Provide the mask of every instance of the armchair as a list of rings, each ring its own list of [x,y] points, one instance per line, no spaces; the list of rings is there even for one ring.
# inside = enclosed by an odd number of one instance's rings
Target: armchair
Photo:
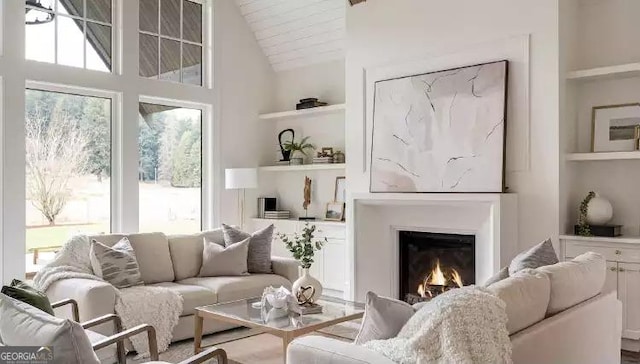
[[[155,328],[147,324],[142,324],[126,330],[122,331],[122,323],[120,317],[115,314],[108,314],[79,324],[87,332],[89,328],[109,322],[113,322],[115,333],[111,336],[105,337],[98,335],[100,339],[91,343],[94,351],[102,349],[116,343],[117,359],[118,364],[126,364],[125,340],[133,336],[143,333],[147,334],[149,345],[150,359],[156,363],[159,358]],[[217,357],[219,364],[228,364],[227,354],[224,350],[217,348],[212,348],[179,363],[180,364],[198,364]],[[72,299],[66,299],[52,303],[52,308],[57,308],[70,305],[74,321],[79,322],[79,311],[77,302]]]

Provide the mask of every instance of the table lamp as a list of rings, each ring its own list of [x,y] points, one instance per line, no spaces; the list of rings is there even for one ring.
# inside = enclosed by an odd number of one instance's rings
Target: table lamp
[[[238,190],[238,205],[240,213],[240,220],[241,228],[244,228],[244,208],[246,193],[246,189],[251,189],[259,187],[258,186],[257,168],[232,168],[228,169],[225,169],[225,188],[229,190],[234,189]],[[239,193],[241,189],[243,193]]]

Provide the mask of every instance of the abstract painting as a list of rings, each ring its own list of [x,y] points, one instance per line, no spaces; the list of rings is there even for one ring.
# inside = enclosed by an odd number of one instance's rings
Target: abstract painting
[[[507,79],[508,61],[502,61],[380,81],[375,84],[370,192],[457,192],[480,193],[487,192],[500,193],[504,191],[504,175]]]

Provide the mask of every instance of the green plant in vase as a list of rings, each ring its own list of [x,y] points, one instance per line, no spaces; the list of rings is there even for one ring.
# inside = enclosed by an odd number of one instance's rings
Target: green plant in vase
[[[308,136],[303,138],[297,143],[293,140],[285,142],[283,145],[284,150],[291,152],[291,164],[303,164],[303,157],[297,156],[298,155],[308,156],[306,151],[309,149],[315,149],[314,145],[308,142],[309,138]]]
[[[579,208],[578,227],[578,235],[583,236],[592,236],[591,232],[590,227],[587,221],[588,205],[591,200],[597,196],[594,191],[590,191],[581,203]]]
[[[314,239],[314,234],[317,226],[306,223],[304,227],[301,235],[296,233],[292,238],[279,232],[278,236],[292,254],[293,258],[299,262],[303,270],[303,274],[293,283],[292,292],[300,303],[300,294],[303,294],[305,302],[312,302],[318,299],[322,293],[322,286],[320,282],[309,274],[309,270],[314,262],[314,257],[316,252],[321,250],[327,240],[326,238],[322,239]]]

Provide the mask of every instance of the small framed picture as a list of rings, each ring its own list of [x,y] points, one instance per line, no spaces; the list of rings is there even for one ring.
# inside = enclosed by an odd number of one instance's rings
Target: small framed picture
[[[328,203],[327,204],[325,215],[325,220],[332,221],[342,221],[344,214],[344,210],[345,204],[341,202],[337,202],[336,201]]]
[[[336,177],[335,189],[334,194],[334,201],[339,202],[345,203],[346,201],[346,177],[342,176],[338,177]]]
[[[640,130],[640,103],[625,104],[594,107],[592,113],[592,152],[599,152],[631,151],[635,150],[635,139],[638,132],[636,129]]]
[[[325,156],[333,156],[334,152],[332,147],[322,147],[321,150],[322,155]]]

